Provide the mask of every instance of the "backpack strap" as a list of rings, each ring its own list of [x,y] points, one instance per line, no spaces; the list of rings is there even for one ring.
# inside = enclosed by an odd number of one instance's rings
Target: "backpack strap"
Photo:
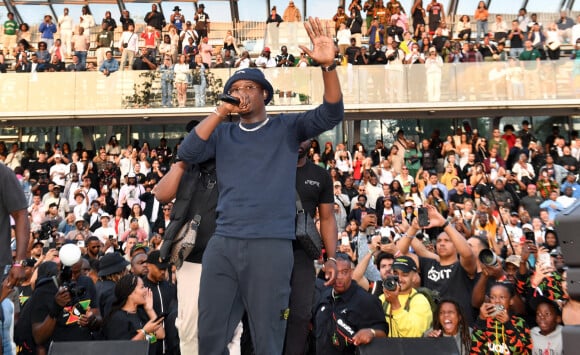
[[[407,299],[404,306],[404,310],[408,312],[410,309],[410,305],[411,301],[416,295],[420,294],[417,290],[413,288],[410,295]]]

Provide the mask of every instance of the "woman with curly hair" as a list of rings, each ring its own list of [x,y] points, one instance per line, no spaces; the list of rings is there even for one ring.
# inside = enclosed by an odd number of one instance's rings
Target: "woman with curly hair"
[[[461,355],[465,355],[469,354],[471,346],[471,329],[459,305],[456,301],[448,299],[440,301],[434,313],[433,324],[432,328],[428,330],[424,333],[424,337],[438,338],[439,337],[453,337],[456,343]]]

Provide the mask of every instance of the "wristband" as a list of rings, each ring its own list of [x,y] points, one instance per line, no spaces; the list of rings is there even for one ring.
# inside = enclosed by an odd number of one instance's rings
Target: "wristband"
[[[373,337],[376,337],[376,332],[373,328],[369,328],[373,335]]]
[[[321,64],[321,68],[323,72],[328,72],[332,71],[336,69],[337,65],[334,61],[331,65],[327,66],[322,66]]]
[[[332,261],[336,264],[337,264],[337,260],[333,257],[329,257],[328,259],[327,257],[327,261]]]
[[[441,227],[443,229],[444,229],[448,226],[449,226],[450,223],[447,219],[445,222]]]
[[[503,282],[507,279],[506,275],[503,275],[495,281],[499,282]]]

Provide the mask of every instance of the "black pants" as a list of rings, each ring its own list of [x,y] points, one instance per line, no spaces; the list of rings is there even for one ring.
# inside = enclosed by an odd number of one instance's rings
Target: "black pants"
[[[289,317],[287,323],[285,344],[284,351],[284,355],[303,355],[305,351],[309,330],[309,326],[312,315],[312,310],[314,294],[315,278],[315,272],[313,260],[308,257],[303,249],[298,247],[294,251],[294,264],[291,279],[291,290],[289,302]]]

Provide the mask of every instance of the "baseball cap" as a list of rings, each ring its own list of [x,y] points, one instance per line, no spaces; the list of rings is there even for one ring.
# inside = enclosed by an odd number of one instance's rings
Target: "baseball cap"
[[[165,262],[162,262],[160,258],[160,251],[158,250],[154,250],[148,255],[147,259],[147,263],[151,265],[155,265],[157,268],[162,269],[166,269],[169,267],[169,263]]]
[[[135,245],[131,248],[130,255],[132,258],[138,250],[143,250],[145,254],[149,252],[149,248],[146,245],[139,243]]]
[[[417,267],[415,262],[411,257],[407,256],[400,256],[395,259],[395,260],[392,266],[393,271],[394,270],[400,270],[403,272],[407,273],[411,271],[417,271]]]
[[[505,264],[510,263],[516,266],[517,267],[519,267],[521,262],[521,256],[517,255],[511,255],[507,257],[505,261],[507,263]]]

